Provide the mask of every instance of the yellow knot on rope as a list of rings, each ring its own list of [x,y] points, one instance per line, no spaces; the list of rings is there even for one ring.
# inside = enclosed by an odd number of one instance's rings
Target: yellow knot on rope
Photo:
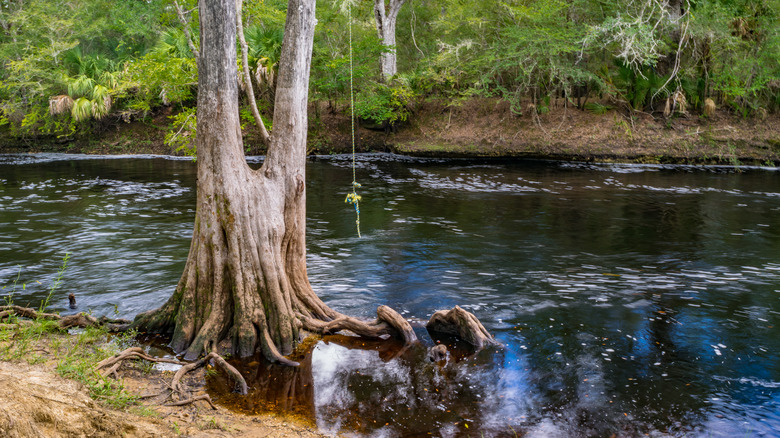
[[[353,204],[356,212],[357,217],[356,222],[358,237],[361,237],[360,228],[360,218],[359,201],[363,198],[356,193],[355,188],[359,188],[361,185],[353,180],[353,191],[347,195],[345,199],[345,203]]]

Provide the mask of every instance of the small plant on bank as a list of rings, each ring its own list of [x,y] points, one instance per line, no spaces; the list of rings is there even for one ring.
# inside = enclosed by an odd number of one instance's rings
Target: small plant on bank
[[[39,317],[32,320],[21,320],[14,311],[5,311],[0,319],[0,323],[5,322],[0,328],[0,342],[6,341],[8,343],[0,349],[0,360],[24,360],[30,364],[40,363],[44,360],[43,356],[39,355],[37,346],[44,334],[59,332],[59,326],[57,322]],[[48,306],[55,291],[61,283],[70,255],[66,253],[62,264],[46,298],[42,300],[38,311],[41,315]],[[21,274],[21,265],[16,278],[13,282],[10,293],[4,297],[5,306],[9,307],[14,304],[13,299]],[[22,290],[26,290],[26,283],[22,283]],[[3,289],[8,288],[4,285]]]
[[[39,309],[39,313],[43,313],[47,308],[55,291],[59,286],[61,284],[62,278],[67,267],[68,262],[70,258],[70,253],[66,253],[63,259],[63,262],[53,283],[45,299],[41,303]]]
[[[355,103],[355,115],[360,118],[377,124],[391,126],[398,122],[406,121],[410,113],[409,107],[416,95],[405,81],[397,80],[389,85],[378,83],[372,84],[370,88],[364,90]]]
[[[590,112],[590,113],[598,115],[603,115],[614,108],[611,106],[595,102],[589,102],[591,103],[586,103],[584,107],[586,111]]]

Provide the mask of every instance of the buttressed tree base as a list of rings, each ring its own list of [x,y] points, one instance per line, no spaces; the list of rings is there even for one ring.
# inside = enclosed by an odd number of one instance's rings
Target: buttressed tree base
[[[183,274],[171,298],[161,308],[137,315],[132,325],[140,329],[172,335],[171,346],[176,352],[185,352],[185,359],[192,360],[204,353],[221,352],[246,357],[260,349],[267,359],[290,365],[298,365],[286,358],[306,333],[325,334],[345,330],[367,337],[398,336],[408,344],[417,340],[410,324],[391,308],[380,305],[375,321],[366,321],[343,315],[324,304],[314,292],[308,280],[306,264],[305,213],[306,198],[305,179],[308,89],[315,20],[315,0],[290,0],[280,64],[271,138],[264,164],[255,171],[246,164],[239,120],[236,50],[236,0],[201,0],[199,4],[201,43],[199,61],[197,147],[197,205],[192,242]]]

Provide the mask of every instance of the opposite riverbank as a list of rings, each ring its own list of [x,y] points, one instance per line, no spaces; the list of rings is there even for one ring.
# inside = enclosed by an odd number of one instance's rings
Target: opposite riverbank
[[[630,112],[603,104],[599,114],[554,102],[541,113],[526,105],[521,115],[513,111],[508,102],[498,99],[474,98],[456,105],[443,101],[429,100],[411,107],[408,120],[391,128],[358,122],[356,148],[360,152],[380,151],[427,157],[472,157],[527,158],[586,161],[678,164],[714,164],[780,166],[780,115],[763,113],[754,118],[745,118],[721,108],[709,117],[692,112],[664,117],[661,113]],[[177,154],[164,141],[166,132],[170,132],[173,109],[168,106],[143,120],[129,122],[107,120],[95,125],[90,134],[75,138],[18,138],[0,137],[0,152],[66,152],[96,154],[125,154],[142,153]],[[316,103],[310,109],[309,154],[351,153],[350,122],[344,111],[329,106],[325,103]],[[249,154],[264,154],[264,149],[252,124],[248,122],[244,129],[245,146]]]

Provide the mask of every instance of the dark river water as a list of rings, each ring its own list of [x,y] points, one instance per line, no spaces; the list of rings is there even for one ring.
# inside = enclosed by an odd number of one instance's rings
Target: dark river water
[[[371,153],[357,158],[357,179],[361,184],[361,239],[356,236],[354,210],[343,202],[352,178],[349,156],[319,157],[308,165],[308,265],[312,286],[329,305],[344,313],[373,319],[377,305],[386,303],[414,321],[425,320],[436,310],[458,305],[476,314],[504,346],[471,356],[456,348],[446,366],[425,362],[425,346],[433,343],[422,328],[416,328],[424,344],[402,352],[395,346],[334,337],[317,344],[298,369],[251,363],[253,396],[234,403],[244,410],[287,409],[310,417],[322,431],[369,436],[690,436],[713,437],[780,436],[780,175],[777,170],[577,164],[573,163],[425,160]],[[161,305],[174,290],[188,252],[195,202],[195,165],[190,161],[155,157],[129,158],[52,155],[0,155],[0,284],[16,303],[38,306],[49,290],[66,251],[71,257],[61,286],[52,299],[51,309],[68,314],[67,293],[75,292],[81,311],[125,317]]]

